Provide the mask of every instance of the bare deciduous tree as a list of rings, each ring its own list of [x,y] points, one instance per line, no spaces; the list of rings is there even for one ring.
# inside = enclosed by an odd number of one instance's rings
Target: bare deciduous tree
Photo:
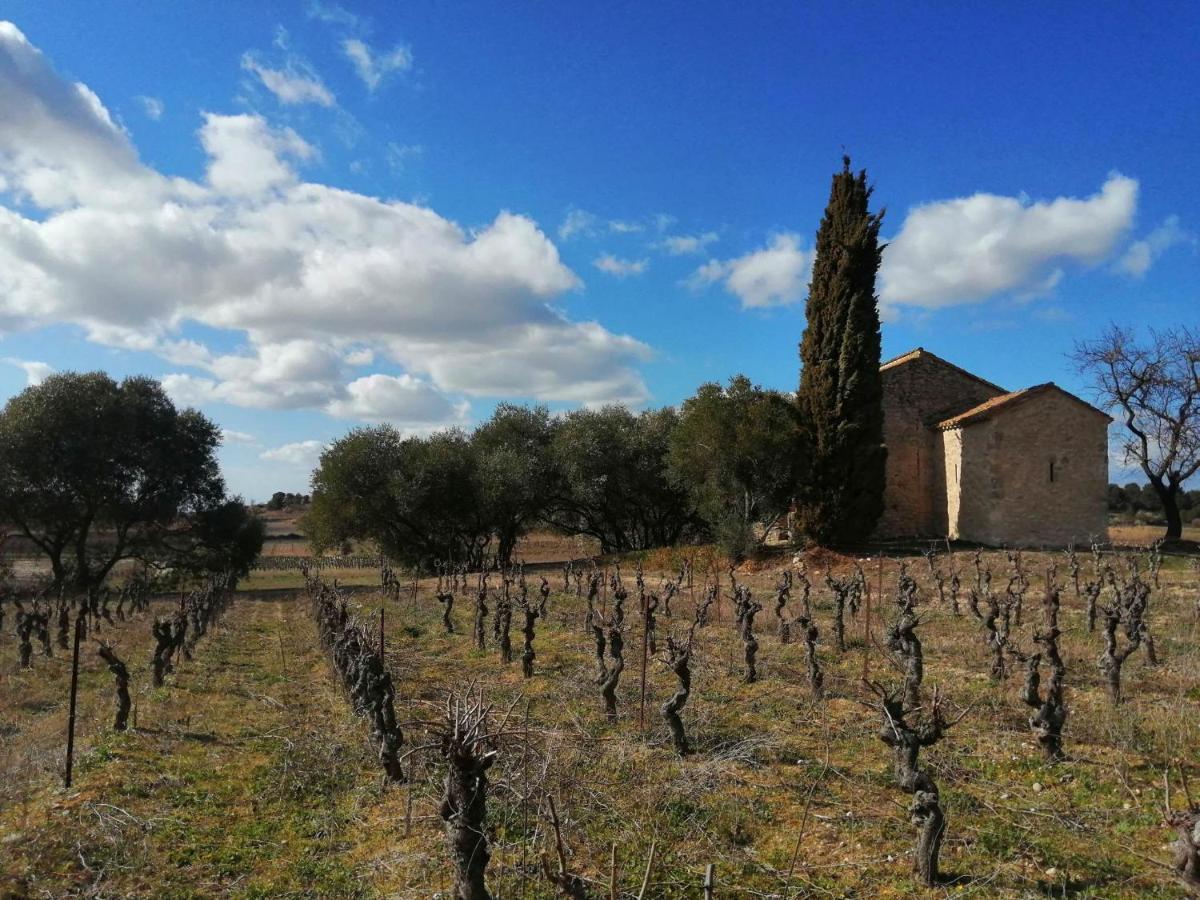
[[[1150,341],[1141,344],[1131,329],[1113,325],[1098,340],[1077,343],[1073,357],[1080,371],[1091,377],[1099,403],[1120,416],[1127,432],[1121,442],[1126,461],[1136,463],[1143,471],[1163,505],[1167,540],[1179,540],[1182,534],[1182,520],[1178,500],[1183,484],[1200,470],[1200,332],[1185,326],[1150,332]]]

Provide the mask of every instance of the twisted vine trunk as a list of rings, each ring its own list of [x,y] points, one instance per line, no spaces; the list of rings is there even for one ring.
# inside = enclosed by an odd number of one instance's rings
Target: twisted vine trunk
[[[708,623],[709,610],[716,599],[719,588],[715,585],[710,585],[707,589],[701,603],[697,608],[695,621],[698,627],[705,627]]]
[[[845,609],[848,591],[846,586],[840,581],[835,581],[827,576],[827,581],[833,593],[834,605],[834,643],[839,653],[846,653],[845,636]]]
[[[1068,714],[1063,695],[1066,671],[1059,647],[1061,632],[1058,627],[1058,615],[1060,607],[1060,591],[1051,585],[1047,590],[1044,602],[1045,631],[1034,634],[1034,641],[1041,646],[1050,667],[1050,678],[1044,699],[1041,695],[1039,665],[1042,653],[1034,654],[1027,660],[1028,668],[1023,701],[1035,711],[1029,720],[1029,725],[1049,761],[1056,762],[1066,758],[1063,749],[1063,731]]]
[[[503,599],[498,605],[496,619],[499,641],[499,653],[502,663],[511,663],[513,657],[511,639],[512,603]]]
[[[601,683],[601,693],[604,703],[607,718],[610,723],[615,723],[617,719],[617,710],[616,691],[625,663],[623,655],[623,636],[619,628],[614,626],[609,629],[608,635],[609,653],[614,662]]]
[[[169,656],[173,647],[173,635],[170,620],[157,618],[152,625],[152,634],[156,642],[152,660],[152,684],[156,687],[163,686],[166,673],[170,670],[170,661]]]
[[[817,643],[819,636],[819,630],[811,618],[801,617],[796,621],[803,633],[806,650],[806,656],[808,675],[810,686],[814,696],[818,699],[823,698],[823,672],[817,654]]]
[[[883,699],[883,723],[879,733],[879,738],[893,749],[895,775],[899,786],[913,795],[909,810],[911,821],[920,828],[915,849],[914,870],[922,883],[930,887],[938,887],[940,850],[946,829],[946,817],[940,803],[940,795],[936,782],[918,765],[919,749],[935,744],[945,732],[935,698],[931,717],[914,728],[906,723],[907,712],[893,695]]]
[[[596,624],[594,621],[591,626],[595,642],[595,650],[598,672],[595,682],[598,685],[603,683],[608,676],[608,670],[605,657],[607,643],[605,629],[601,624]]]
[[[489,610],[486,604],[487,590],[485,573],[477,592],[476,597],[474,625],[474,633],[476,648],[482,651],[485,647],[486,620]]]
[[[447,592],[440,592],[436,594],[437,601],[443,605],[442,621],[444,629],[447,634],[455,634],[455,629],[451,615],[454,602],[454,597],[453,593]]]
[[[939,886],[939,861],[940,851],[946,827],[946,819],[940,804],[940,799],[936,786],[930,791],[919,791],[915,793],[909,811],[912,822],[920,827],[914,863],[914,867],[921,882],[927,886],[934,887]]]
[[[1098,581],[1087,581],[1084,587],[1084,592],[1086,599],[1087,628],[1090,634],[1095,631],[1097,615],[1097,604],[1101,590],[1101,583]]]
[[[34,625],[37,637],[42,646],[44,657],[51,658],[53,656],[49,631],[49,614],[38,612],[33,614]]]
[[[690,695],[691,684],[690,661],[690,643],[680,648],[669,636],[668,641],[668,664],[680,683],[678,689],[661,707],[661,713],[671,732],[673,744],[677,753],[682,756],[690,754],[691,750],[680,714]]]
[[[587,608],[585,618],[585,630],[592,628],[596,616],[595,603],[598,597],[602,580],[602,576],[598,573],[594,573],[589,577],[588,590],[586,600]]]
[[[1120,624],[1120,615],[1114,610],[1110,609],[1105,611],[1104,637],[1105,649],[1100,661],[1100,668],[1105,678],[1111,701],[1115,705],[1119,705],[1122,700],[1121,674],[1124,663],[1140,645],[1140,633],[1136,633],[1133,639],[1123,648],[1118,648],[1117,629]]]
[[[117,731],[126,731],[131,702],[128,688],[129,684],[129,673],[126,665],[107,644],[101,644],[98,649],[98,653],[105,662],[115,679],[116,703],[116,710],[113,727]]]
[[[485,874],[491,856],[486,835],[487,772],[496,758],[494,752],[481,754],[456,736],[445,741],[443,753],[450,763],[444,784],[444,796],[439,813],[446,824],[446,833],[455,869],[452,897],[456,900],[492,900],[486,885]]]
[[[1173,846],[1172,868],[1183,883],[1190,888],[1193,893],[1200,895],[1200,810],[1171,814],[1166,821],[1169,826],[1176,828],[1178,836]]]
[[[889,648],[898,653],[903,661],[904,673],[903,702],[906,707],[916,709],[921,705],[920,688],[923,678],[923,654],[921,642],[916,634],[917,619],[912,611],[906,609],[897,621],[889,630],[887,639]]]
[[[25,669],[30,668],[33,649],[31,638],[35,624],[30,613],[18,612],[17,619],[17,634],[19,642],[19,650],[20,668]]]
[[[790,590],[792,582],[791,572],[785,570],[776,588],[776,594],[774,611],[777,621],[777,631],[781,644],[789,644],[791,639],[790,630],[790,624],[784,613],[785,606],[790,598]]]
[[[523,676],[527,679],[533,677],[536,654],[533,647],[533,643],[535,636],[535,622],[540,614],[539,609],[531,607],[527,605],[523,610],[525,621],[523,629],[524,643],[522,658],[522,666]]]
[[[762,609],[761,605],[749,599],[749,591],[746,592],[747,604],[743,613],[742,633],[744,645],[745,671],[744,681],[749,684],[756,682],[758,677],[756,664],[756,660],[759,644],[753,632],[754,616]]]

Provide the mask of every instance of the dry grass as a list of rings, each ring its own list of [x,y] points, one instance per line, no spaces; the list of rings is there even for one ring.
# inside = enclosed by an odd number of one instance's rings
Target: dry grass
[[[1139,525],[1111,525],[1108,530],[1109,541],[1120,547],[1148,547],[1157,540],[1162,539],[1165,530],[1162,526]],[[1195,543],[1200,542],[1200,528],[1192,527],[1184,527],[1182,534],[1182,540]]]
[[[651,840],[659,850],[648,897],[697,897],[705,864],[716,863],[719,897],[919,895],[910,873],[913,832],[860,681],[866,664],[873,679],[895,677],[879,646],[891,606],[878,600],[848,623],[849,651],[841,657],[822,639],[829,700],[813,702],[805,683],[802,646],[778,644],[767,596],[774,573],[768,568],[743,576],[768,608],[758,615],[760,683],[740,683],[740,649],[725,596],[718,621],[698,634],[692,696],[682,716],[698,753],[682,761],[674,755],[657,709],[675,687],[671,673],[652,660],[647,670],[645,729],[639,727],[640,618],[632,601],[618,724],[605,723],[580,604],[573,595],[554,594],[549,622],[539,624],[535,678],[471,646],[471,599],[457,598],[457,635],[443,635],[430,580],[415,601],[387,602],[368,590],[352,598],[365,617],[387,607],[387,650],[410,749],[431,744],[449,691],[481,689],[509,719],[492,776],[490,884],[499,897],[550,897],[534,865],[548,847],[543,797],[555,795],[573,869],[591,881],[594,895],[607,892],[610,848],[616,843],[621,896],[635,896]],[[379,896],[430,897],[450,886],[438,808],[443,768],[432,747],[412,753],[412,785],[386,790],[364,740],[366,726],[352,717],[317,650],[305,600],[241,600],[166,690],[141,695],[140,730],[120,738],[91,727],[76,788],[67,794],[53,786],[51,771],[27,773],[24,795],[0,814],[0,892],[109,895]],[[921,631],[926,651],[926,686],[939,685],[967,717],[928,756],[950,816],[943,862],[953,896],[1179,896],[1162,862],[1170,835],[1161,825],[1162,769],[1170,760],[1184,760],[1194,785],[1200,782],[1195,747],[1200,745],[1200,635],[1195,614],[1196,578],[1188,567],[1171,565],[1151,609],[1163,666],[1148,669],[1140,652],[1127,665],[1127,704],[1111,708],[1095,665],[1100,642],[1083,627],[1081,605],[1068,587],[1065,597],[1069,761],[1048,766],[1029,735],[1016,674],[1000,686],[990,683],[980,628],[968,615],[957,619],[925,589]],[[24,710],[4,692],[0,724],[13,719],[20,729],[6,744],[50,747],[60,710]],[[20,693],[34,699],[61,697],[61,682],[21,676]],[[85,715],[108,717],[107,686],[102,676],[86,689]],[[671,619],[659,613],[660,636],[691,618],[691,600],[686,590]],[[831,634],[827,591],[814,593],[823,639]],[[1021,635],[1026,645],[1039,608],[1032,590]],[[0,671],[12,671],[13,645],[7,634],[0,646]],[[897,575],[896,559],[883,571],[885,600]],[[1036,572],[1044,560],[1030,553],[1026,564]],[[873,560],[865,565],[873,586],[879,570]],[[967,583],[970,558],[958,556]]]

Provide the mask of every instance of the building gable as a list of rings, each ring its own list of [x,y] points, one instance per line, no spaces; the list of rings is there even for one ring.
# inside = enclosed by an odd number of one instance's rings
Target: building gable
[[[1025,403],[1053,396],[1065,397],[1084,410],[1102,418],[1107,422],[1112,422],[1112,417],[1073,394],[1062,389],[1052,382],[1039,385],[994,397],[972,408],[937,423],[937,427],[941,430],[963,427],[978,423],[1009,412]]]

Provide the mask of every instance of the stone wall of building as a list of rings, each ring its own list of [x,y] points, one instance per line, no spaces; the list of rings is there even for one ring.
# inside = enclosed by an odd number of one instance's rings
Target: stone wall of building
[[[1107,417],[1057,390],[1050,390],[995,413],[991,418],[942,433],[941,443],[947,450],[943,468],[947,481],[948,532],[952,538],[994,545],[1033,546],[1063,546],[1069,543],[1086,544],[1093,535],[1103,535],[1107,526],[1106,500],[1108,469]]]
[[[947,531],[945,472],[941,437],[929,425],[960,413],[1004,392],[921,350],[908,356],[882,367],[884,427],[884,436],[888,451],[883,515],[876,529],[876,536],[945,535]]]
[[[946,520],[943,534],[957,540],[961,508],[962,451],[963,447],[963,429],[951,429],[936,432],[942,463],[942,483],[946,499]]]

